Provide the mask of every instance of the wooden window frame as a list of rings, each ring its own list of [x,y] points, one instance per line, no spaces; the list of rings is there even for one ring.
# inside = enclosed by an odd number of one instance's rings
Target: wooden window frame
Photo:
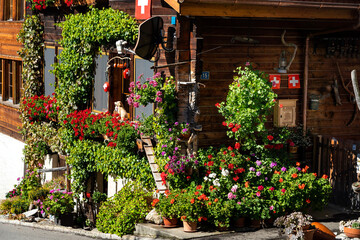
[[[0,21],[17,21],[22,20],[24,19],[25,11],[25,0],[0,0]],[[6,15],[8,14],[5,14],[10,6],[7,6],[6,1],[10,1],[12,3],[12,7],[11,12],[10,11],[8,18]],[[22,12],[21,10],[22,8]]]
[[[21,90],[22,86],[21,81],[21,75],[22,63],[19,61],[7,59],[0,59],[1,60],[0,64],[2,64],[2,73],[1,71],[2,77],[2,93],[0,103],[8,103],[17,104],[20,102],[21,94]],[[9,77],[10,77],[9,67],[11,63],[12,71],[12,76],[11,74],[12,80],[12,92],[10,95],[10,88],[9,83],[10,85],[10,81]],[[11,97],[9,96],[12,95]]]

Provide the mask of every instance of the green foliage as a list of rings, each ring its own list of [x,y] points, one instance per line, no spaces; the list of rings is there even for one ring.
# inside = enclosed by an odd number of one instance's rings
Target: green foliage
[[[51,214],[56,216],[57,217],[64,214],[69,213],[70,213],[74,210],[74,206],[75,204],[73,200],[72,192],[66,192],[60,191],[60,189],[56,190],[50,190],[50,191],[45,199],[42,203],[40,202],[41,206],[40,206],[47,214]]]
[[[42,64],[44,60],[44,53],[43,49],[44,45],[44,40],[43,36],[44,32],[44,27],[38,15],[33,15],[31,16],[27,16],[20,31],[18,35],[18,40],[23,44],[23,48],[19,52],[19,54],[22,58],[23,68],[22,77],[24,84],[24,97],[30,97],[36,95],[41,95],[44,93],[43,76],[43,68]]]
[[[10,213],[16,214],[20,214],[28,210],[29,206],[29,200],[21,198],[16,198],[11,201],[11,206]]]
[[[134,180],[136,179],[141,182],[145,188],[154,188],[154,182],[149,165],[146,159],[133,154],[124,148],[112,148],[90,140],[76,141],[74,145],[71,149],[70,155],[67,159],[68,164],[72,166],[71,176],[73,180],[72,187],[76,193],[86,192],[86,183],[91,175],[96,172],[99,171],[106,175],[111,175]]]
[[[94,202],[95,203],[99,204],[107,200],[107,195],[106,193],[102,193],[98,191],[94,191],[93,196],[92,194],[92,199]]]
[[[14,185],[14,189],[10,191],[9,192],[6,196],[8,198],[12,198],[16,196],[21,196],[21,198],[25,199],[29,199],[29,193],[34,190],[38,189],[41,185],[41,177],[39,173],[37,173],[37,168],[33,169],[35,170],[26,170],[26,174],[25,175],[22,179],[18,178],[17,180],[20,181],[19,184]]]
[[[158,201],[154,202],[153,203],[156,209],[161,215],[163,217],[172,219],[173,218],[177,218],[181,217],[180,213],[181,213],[182,204],[179,195],[181,193],[179,189],[170,192],[168,191],[159,195]]]
[[[148,200],[151,196],[151,194],[144,191],[140,183],[131,182],[127,184],[116,194],[103,203],[97,216],[97,227],[99,231],[109,233],[116,234],[120,236],[126,234],[130,234],[134,231],[136,223],[143,221],[145,217],[150,210]]]
[[[271,84],[268,80],[265,73],[254,70],[250,67],[246,67],[243,69],[240,67],[235,71],[239,75],[234,77],[234,81],[229,87],[229,91],[225,102],[215,105],[219,108],[219,112],[225,117],[225,124],[229,129],[228,136],[234,138],[241,143],[243,148],[249,150],[256,147],[256,135],[265,131],[265,126],[266,118],[270,113],[273,106],[276,95],[271,89]]]
[[[54,65],[54,73],[58,79],[58,84],[56,90],[55,89],[60,106],[62,106],[60,114],[61,118],[77,109],[84,109],[90,106],[92,94],[95,69],[95,63],[94,59],[99,52],[101,46],[114,45],[117,40],[121,39],[133,44],[137,36],[137,26],[136,21],[127,14],[110,8],[101,10],[94,8],[90,8],[90,11],[84,14],[68,15],[65,21],[59,24],[62,29],[62,39],[59,44],[64,48],[59,57],[59,63]]]
[[[17,198],[9,198],[2,200],[0,203],[0,213],[2,214],[6,214],[10,213],[13,201]]]

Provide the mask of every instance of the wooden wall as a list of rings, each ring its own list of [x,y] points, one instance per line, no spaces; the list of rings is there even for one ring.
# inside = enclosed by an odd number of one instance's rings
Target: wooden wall
[[[21,29],[22,21],[16,21],[12,22],[6,21],[0,21],[0,58],[15,59],[19,60],[22,59],[18,56],[17,51],[19,51],[21,47],[21,45],[16,39],[20,29]]]
[[[286,50],[288,62],[294,49],[282,45],[280,36],[286,28],[285,41],[297,44],[298,50],[293,63],[290,68],[289,74],[300,74],[301,89],[288,89],[287,74],[281,75],[281,88],[275,91],[280,99],[299,99],[297,106],[297,123],[302,123],[302,110],[304,75],[305,39],[308,33],[343,26],[350,26],[354,23],[323,21],[312,21],[288,20],[284,21],[278,20],[270,20],[210,18],[197,18],[195,22],[198,37],[203,37],[202,47],[197,50],[204,53],[198,55],[202,65],[202,71],[210,71],[210,80],[199,80],[207,86],[200,89],[200,122],[203,126],[203,132],[199,135],[200,145],[216,145],[227,140],[225,129],[221,124],[224,119],[217,111],[215,104],[225,100],[228,90],[228,86],[232,81],[235,68],[244,65],[246,61],[250,61],[255,68],[270,74],[277,74],[275,70],[278,66],[279,57],[282,50]],[[313,133],[322,134],[336,134],[341,135],[353,133],[355,135],[360,134],[360,115],[351,127],[345,128],[345,121],[350,119],[353,112],[349,105],[345,91],[340,89],[341,97],[344,103],[342,107],[334,107],[332,92],[327,98],[322,100],[319,111],[308,110],[307,123],[309,128]],[[324,86],[331,84],[329,76],[337,70],[333,63],[334,58],[327,59],[324,55],[325,47],[317,49],[317,55],[313,55],[313,40],[310,47],[309,89],[323,91]],[[340,59],[345,76],[345,68],[357,67],[360,71],[359,59]],[[232,40],[234,36],[248,37],[260,42],[257,44],[250,44]],[[272,122],[272,117],[268,120]]]
[[[0,21],[0,58],[4,59],[21,60],[17,53],[21,49],[21,45],[16,39],[23,22],[21,21],[16,21],[12,22],[6,21]],[[22,126],[20,121],[18,108],[9,103],[9,106],[0,103],[0,132],[20,140],[21,138],[18,127]]]

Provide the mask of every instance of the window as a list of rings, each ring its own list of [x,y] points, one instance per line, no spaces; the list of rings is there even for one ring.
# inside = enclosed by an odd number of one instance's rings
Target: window
[[[5,59],[0,59],[0,93],[1,101],[3,102],[7,101],[11,103],[15,104],[19,103],[21,93],[22,83],[21,76],[22,66],[20,61],[11,60]]]
[[[24,18],[25,0],[0,0],[0,22],[1,20],[4,21],[23,20]]]

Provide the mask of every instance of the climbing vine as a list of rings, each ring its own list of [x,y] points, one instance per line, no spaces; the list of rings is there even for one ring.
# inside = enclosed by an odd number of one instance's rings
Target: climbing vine
[[[75,110],[81,110],[90,107],[92,96],[93,85],[95,69],[95,57],[100,52],[100,48],[115,45],[116,41],[121,39],[133,44],[137,36],[137,26],[136,21],[127,14],[121,11],[110,9],[99,10],[95,8],[90,8],[89,12],[84,14],[68,15],[65,22],[58,24],[62,29],[62,39],[60,43],[63,49],[59,57],[59,63],[54,65],[54,72],[58,79],[58,85],[55,91],[60,105],[62,106],[60,113],[60,119]]]
[[[23,48],[18,52],[22,58],[23,62],[23,66],[22,77],[24,84],[24,93],[25,97],[30,97],[36,95],[41,95],[44,93],[43,74],[43,68],[42,64],[44,60],[44,40],[43,36],[44,32],[44,27],[38,15],[31,16],[27,16],[21,29],[18,35],[18,40],[23,44]]]

